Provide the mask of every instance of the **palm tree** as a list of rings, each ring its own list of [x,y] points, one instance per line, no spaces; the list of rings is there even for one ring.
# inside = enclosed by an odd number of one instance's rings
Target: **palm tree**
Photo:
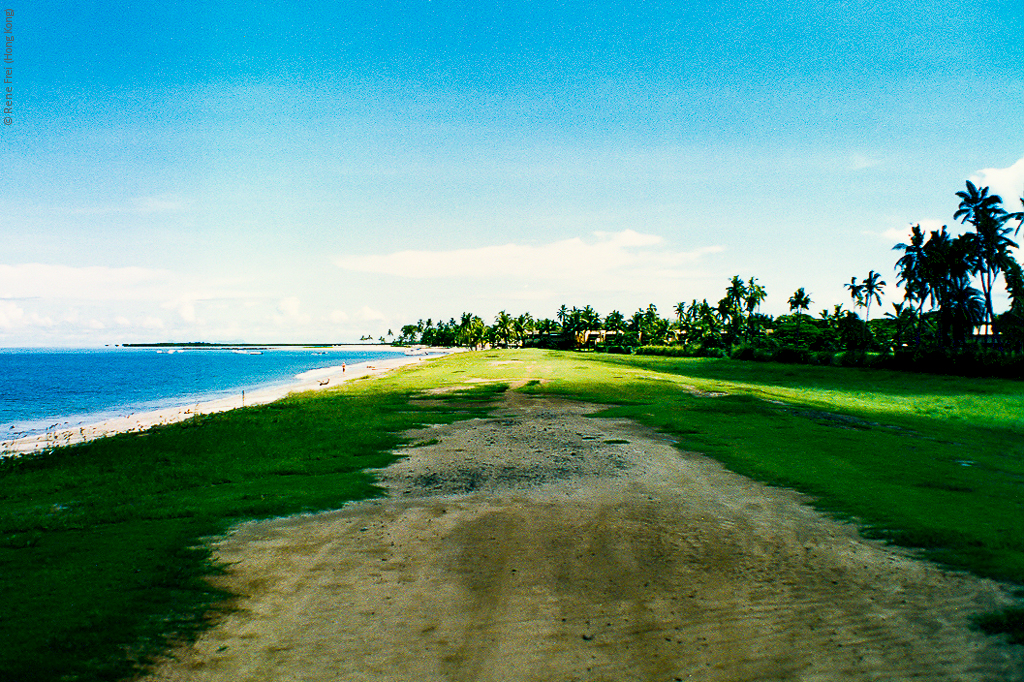
[[[863,299],[864,285],[857,282],[857,277],[852,277],[849,283],[844,285],[849,290],[851,298],[854,301],[855,307],[863,307],[864,303]]]
[[[870,270],[868,277],[864,280],[862,285],[866,301],[866,323],[870,322],[870,309],[872,298],[880,305],[880,295],[886,283],[880,280],[880,274]]]
[[[895,328],[895,332],[893,340],[893,351],[902,348],[904,332],[908,325],[913,323],[915,315],[912,306],[906,304],[906,301],[899,303],[892,303],[893,311],[885,313],[885,317],[893,321]]]
[[[545,318],[537,322],[536,327],[537,330],[540,334],[547,335],[554,333],[560,329],[557,323],[553,320],[549,318]]]
[[[921,328],[923,308],[925,302],[928,297],[928,285],[925,261],[924,244],[924,234],[919,224],[912,226],[911,240],[909,244],[901,243],[894,246],[892,250],[902,250],[904,254],[897,262],[899,278],[896,284],[905,286],[905,301],[918,302],[916,338],[918,347],[921,343]]]
[[[949,285],[947,303],[948,310],[947,315],[954,346],[962,346],[975,327],[984,320],[986,303],[979,291],[970,285],[970,278],[965,276],[951,280]]]
[[[940,340],[944,347],[950,339],[956,342],[954,326],[956,315],[957,300],[966,302],[970,300],[969,291],[969,274],[977,269],[973,258],[975,253],[970,235],[964,234],[952,239],[947,231],[947,227],[943,226],[941,231],[932,230],[923,248],[923,268],[927,284],[928,297],[939,309]]]
[[[759,326],[760,315],[757,314],[760,305],[767,296],[766,288],[756,282],[756,278],[751,277],[746,287],[746,294],[743,300],[747,315],[746,336],[748,340],[751,335]]]
[[[471,346],[474,348],[482,346],[487,336],[488,328],[482,319],[477,316],[473,316],[470,325],[468,337]]]
[[[648,339],[648,343],[664,343],[668,331],[669,325],[668,321],[660,317],[655,304],[651,303],[642,314],[642,326],[643,336]]]
[[[733,276],[730,280],[730,284],[726,291],[726,296],[718,302],[718,310],[722,319],[729,322],[730,330],[730,343],[734,341],[739,337],[743,324],[743,307],[748,295],[747,286],[739,276]]]
[[[1014,338],[1015,351],[1024,351],[1024,269],[1014,260],[1004,274],[1006,290],[1010,297],[1010,309],[1000,317],[1001,324],[1005,320]]]
[[[556,318],[564,329],[566,320],[569,314],[569,311],[566,305],[563,304],[558,310],[556,314]]]
[[[812,302],[811,299],[802,286],[789,299],[790,310],[798,313],[802,310],[807,310]]]
[[[640,309],[633,313],[627,325],[627,330],[636,334],[638,343],[643,343],[644,311]]]
[[[604,328],[609,331],[621,331],[625,329],[625,319],[622,313],[618,310],[614,310],[607,315],[604,321]]]
[[[767,295],[766,288],[756,282],[756,278],[751,277],[746,287],[746,294],[744,298],[744,302],[748,316],[754,314],[765,299]]]
[[[502,342],[507,346],[514,334],[513,325],[513,319],[506,311],[502,310],[495,318],[494,331],[495,340]]]
[[[521,343],[526,335],[531,335],[537,328],[536,323],[530,313],[526,312],[517,317],[515,321],[515,329]]]
[[[687,307],[685,302],[681,301],[676,304],[673,309],[677,317],[677,322],[682,323],[686,312]]]
[[[991,300],[993,281],[998,274],[1006,269],[1011,258],[1008,249],[1018,245],[1008,238],[1011,229],[1005,225],[1013,217],[1004,210],[1000,195],[988,195],[989,187],[977,188],[972,182],[966,181],[967,190],[955,193],[961,200],[958,210],[954,213],[954,219],[959,218],[962,223],[969,223],[976,229],[969,243],[972,248],[975,264],[975,272],[979,273],[985,304],[985,322],[991,327],[994,317]]]
[[[1022,227],[1024,227],[1024,211],[1017,211],[1019,212],[1010,213],[1008,216],[1008,220],[1018,220],[1018,225],[1014,232],[1015,237],[1017,235]],[[1024,197],[1019,198],[1023,207],[1024,205]]]
[[[722,322],[715,308],[708,304],[705,298],[701,303],[691,306],[691,312],[696,311],[693,317],[695,335],[703,347],[719,347],[722,343]]]
[[[522,317],[512,318],[511,324],[512,336],[518,344],[522,345],[523,340],[526,333],[526,329]]]

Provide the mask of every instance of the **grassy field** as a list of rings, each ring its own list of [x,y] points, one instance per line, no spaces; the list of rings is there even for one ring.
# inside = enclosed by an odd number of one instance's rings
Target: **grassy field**
[[[858,521],[868,533],[919,549],[928,558],[990,577],[1024,584],[1024,386],[1017,382],[901,374],[868,370],[735,362],[726,360],[616,356],[513,350],[462,354],[402,370],[385,379],[357,381],[328,393],[299,395],[276,403],[0,463],[0,680],[120,680],[164,644],[169,634],[185,635],[203,623],[202,614],[224,596],[211,591],[201,577],[216,569],[201,538],[220,533],[239,520],[333,508],[377,493],[367,469],[389,464],[406,428],[481,415],[494,394],[514,379],[527,379],[526,391],[566,395],[611,405],[602,415],[631,417],[675,436],[681,448],[708,453],[739,473],[809,493],[824,510]],[[482,378],[473,388],[420,401],[421,389],[461,383]],[[1018,612],[992,616],[987,624],[1024,636]]]
[[[165,645],[168,635],[185,636],[201,625],[204,612],[223,598],[201,579],[216,569],[201,538],[222,532],[239,520],[337,508],[347,501],[376,495],[373,479],[364,469],[385,466],[396,458],[390,451],[401,444],[400,432],[427,423],[441,423],[482,414],[496,386],[448,396],[441,406],[410,399],[424,378],[400,374],[389,381],[357,381],[332,393],[299,395],[273,404],[209,416],[139,434],[124,435],[55,451],[46,455],[0,461],[0,681],[17,682],[123,679]]]

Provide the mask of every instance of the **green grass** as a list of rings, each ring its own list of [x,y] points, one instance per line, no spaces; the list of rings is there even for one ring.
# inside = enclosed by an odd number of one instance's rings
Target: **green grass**
[[[987,577],[1024,584],[1024,391],[1021,382],[905,374],[872,370],[798,366],[778,366],[728,360],[591,355],[591,366],[582,369],[551,357],[546,360],[566,367],[550,373],[551,381],[528,390],[561,394],[616,405],[600,415],[632,418],[675,436],[680,448],[707,453],[735,471],[773,485],[790,487],[812,495],[818,508],[858,522],[866,534],[919,550],[925,558]],[[1020,609],[981,619],[987,630],[1008,631],[1016,642],[1024,643]],[[696,397],[689,388],[728,394],[720,397]]]
[[[826,367],[792,366],[687,358],[631,357],[537,351],[493,351],[463,354],[409,368],[381,380],[354,382],[332,392],[297,396],[281,402],[0,463],[0,679],[11,682],[122,679],[164,645],[169,635],[188,636],[223,598],[202,579],[216,569],[202,540],[241,520],[340,507],[345,501],[378,494],[368,469],[391,463],[405,428],[481,415],[511,380],[524,379],[524,391],[565,395],[611,405],[602,415],[630,417],[675,436],[680,448],[707,453],[737,472],[811,494],[820,508],[858,522],[869,534],[920,549],[925,557],[981,575],[1024,584],[1024,398],[1021,383]],[[1024,639],[1020,610],[983,617],[980,625]],[[418,392],[436,386],[462,386],[464,390],[428,396]],[[699,397],[690,390],[727,393],[719,397]]]
[[[396,458],[389,452],[401,443],[399,432],[426,423],[445,422],[482,414],[501,385],[491,385],[442,397],[441,403],[410,400],[411,393],[424,385],[422,377],[400,375],[386,382],[355,382],[332,394],[306,394],[269,405],[208,416],[138,434],[118,436],[33,457],[6,460],[0,463],[0,678],[6,682],[123,679],[166,644],[168,636],[186,637],[203,624],[203,614],[224,598],[202,579],[217,569],[202,538],[222,532],[238,520],[328,509],[379,493],[366,469],[385,466]]]

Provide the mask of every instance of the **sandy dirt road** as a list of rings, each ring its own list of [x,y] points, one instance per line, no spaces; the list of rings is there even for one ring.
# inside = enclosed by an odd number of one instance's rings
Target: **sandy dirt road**
[[[907,680],[1022,680],[1022,651],[969,629],[969,615],[1009,602],[1003,588],[994,583],[944,571],[858,537],[854,528],[817,514],[797,493],[766,487],[731,473],[704,456],[681,452],[664,437],[626,420],[587,418],[595,406],[509,392],[492,418],[430,428],[414,434],[424,445],[407,450],[408,457],[382,472],[389,498],[325,514],[246,524],[218,544],[217,555],[232,566],[219,583],[240,595],[233,613],[154,671],[151,681],[362,680],[438,681]]]

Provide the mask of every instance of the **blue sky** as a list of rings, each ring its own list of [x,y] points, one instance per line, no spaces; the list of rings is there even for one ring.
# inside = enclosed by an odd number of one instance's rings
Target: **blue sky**
[[[140,341],[351,341],[426,317],[447,319],[469,310],[489,320],[501,309],[551,318],[562,303],[630,313],[653,302],[667,315],[678,300],[720,299],[730,276],[755,277],[769,290],[763,310],[782,314],[794,289],[805,286],[816,310],[849,301],[842,284],[874,268],[889,282],[887,301],[899,301],[891,248],[916,221],[929,228],[950,223],[965,179],[991,185],[1014,210],[1024,189],[1024,16],[1012,2],[667,3],[543,2],[492,3],[411,0],[298,6],[290,3],[14,3],[14,123],[0,127],[3,170],[0,199],[0,346],[87,346]]]

